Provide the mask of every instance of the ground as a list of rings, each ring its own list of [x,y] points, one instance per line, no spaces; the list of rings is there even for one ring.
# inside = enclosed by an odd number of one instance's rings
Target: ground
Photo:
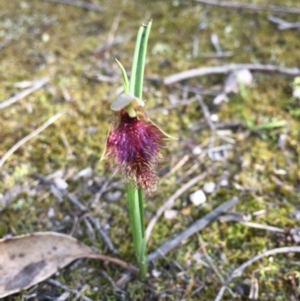
[[[61,284],[78,291],[92,300],[214,300],[223,284],[216,271],[226,280],[232,270],[256,255],[274,248],[297,245],[297,237],[290,232],[299,225],[300,208],[299,203],[300,101],[293,97],[293,77],[278,73],[254,72],[252,87],[240,86],[240,92],[229,96],[229,101],[216,105],[212,101],[221,92],[226,75],[216,74],[194,78],[168,86],[163,84],[163,79],[170,75],[195,68],[226,65],[231,63],[268,64],[289,68],[299,67],[299,30],[279,30],[276,25],[268,20],[268,16],[274,15],[290,22],[299,22],[299,14],[290,14],[271,11],[205,5],[192,1],[89,1],[106,8],[103,12],[40,0],[13,0],[0,2],[0,55],[0,99],[4,101],[22,90],[15,83],[51,77],[46,85],[8,107],[1,109],[0,124],[0,158],[22,138],[31,133],[59,111],[65,113],[58,120],[17,149],[0,167],[0,237],[42,231],[53,231],[70,234],[107,255],[116,256],[128,262],[135,263],[128,219],[124,182],[118,174],[113,177],[104,162],[99,162],[113,113],[108,107],[121,90],[122,80],[115,57],[130,71],[136,33],[140,24],[153,18],[153,27],[150,36],[145,74],[144,97],[149,115],[163,130],[179,139],[168,142],[159,174],[161,178],[158,191],[146,197],[146,224],[150,221],[158,208],[183,185],[201,173],[207,173],[201,180],[177,198],[173,207],[176,216],[170,219],[162,216],[155,225],[148,246],[149,253],[224,202],[235,196],[239,197],[238,203],[228,211],[235,213],[239,221],[223,217],[209,223],[205,228],[150,266],[148,280],[144,283],[135,278],[118,290],[115,285],[124,272],[122,268],[91,259],[80,260],[51,277]],[[236,294],[237,300],[247,300],[250,288],[259,287],[258,300],[299,300],[299,254],[291,252],[266,257],[250,265],[241,276],[233,279],[228,285]],[[63,293],[64,289],[47,280],[30,289],[3,300],[53,300]],[[196,92],[201,94],[210,114],[218,117],[217,125],[239,121],[238,127],[225,127],[226,132],[214,132],[209,126],[198,101],[192,101]],[[190,202],[189,195],[210,181],[217,184],[226,179],[227,183],[208,195],[205,204],[197,206]],[[117,254],[112,253],[93,225],[86,219],[87,214],[98,219],[115,247]],[[211,40],[211,34],[216,34],[223,52],[231,52],[230,56],[218,57],[210,54],[216,52]],[[228,149],[217,153],[222,157],[218,160],[207,152],[216,145]],[[267,1],[259,0],[254,4],[283,5],[281,0]],[[73,194],[88,210],[83,210],[68,198]],[[283,1],[285,6],[300,8],[298,0]],[[248,218],[263,228],[259,229],[241,222]],[[66,182],[68,186],[64,196],[54,191],[55,187],[62,189]],[[222,300],[233,300],[231,293],[226,291]],[[280,229],[271,231],[265,226],[272,226]],[[174,103],[172,110],[166,107]]]

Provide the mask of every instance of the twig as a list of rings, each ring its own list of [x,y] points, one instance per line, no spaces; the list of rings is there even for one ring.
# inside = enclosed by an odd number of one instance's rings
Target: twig
[[[212,220],[216,219],[219,215],[227,210],[233,206],[238,202],[238,197],[233,197],[233,198],[222,204],[206,215],[195,222],[190,226],[186,229],[166,242],[156,250],[148,255],[148,260],[149,262],[157,259],[162,256],[166,254],[192,235],[196,233],[208,225]]]
[[[209,264],[214,271],[217,276],[222,284],[223,286],[225,282],[225,281],[223,277],[214,263],[212,259],[207,252],[206,248],[202,239],[201,235],[200,234],[200,240],[202,252],[203,252]],[[229,287],[228,290],[232,296],[233,298],[235,295]]]
[[[155,225],[158,220],[163,213],[168,209],[172,207],[176,199],[189,189],[207,176],[207,172],[205,172],[201,174],[192,179],[177,190],[161,207],[157,210],[155,215],[150,221],[147,227],[146,232],[146,239],[149,240],[150,236]]]
[[[183,91],[184,91],[196,94],[204,95],[217,96],[218,94],[218,92],[214,90],[206,90],[199,88],[193,88],[189,86],[180,84],[175,84],[171,87],[174,87]]]
[[[294,29],[300,29],[300,22],[298,22],[292,23],[279,18],[274,16],[269,16],[268,19],[270,21],[276,24],[277,24],[279,30]]]
[[[244,225],[250,227],[264,230],[274,232],[285,233],[285,230],[277,227],[266,225],[261,224],[252,222],[244,221],[239,222]]]
[[[90,219],[89,221],[85,215],[82,217],[82,221],[83,220],[85,224],[87,229],[87,233],[92,243],[94,243],[96,239],[96,235],[94,230],[90,222]]]
[[[178,161],[180,162],[176,163],[174,167],[162,177],[160,178],[168,178],[168,177],[176,172],[190,159],[190,156],[189,155],[185,155]]]
[[[2,167],[5,162],[15,151],[32,138],[36,136],[44,130],[58,119],[65,113],[61,112],[56,114],[46,121],[42,126],[38,128],[28,135],[23,138],[18,142],[10,149],[6,152],[0,160],[0,168]]]
[[[286,232],[284,229],[272,226],[266,225],[248,221],[243,214],[236,212],[231,212],[221,216],[218,218],[220,222],[226,222],[233,221],[238,222],[246,226],[258,229],[260,229],[273,232],[285,233]]]
[[[82,298],[84,296],[84,292],[89,288],[88,284],[85,284],[72,300],[72,301],[76,301],[80,299],[78,298]]]
[[[300,75],[300,68],[286,68],[278,66],[273,65],[253,64],[230,64],[232,65],[227,65],[212,67],[206,67],[193,69],[175,74],[167,77],[164,80],[164,85],[168,85],[184,80],[195,77],[207,75],[212,74],[226,74],[233,71],[240,69],[248,69],[253,71],[268,72],[276,72],[291,76],[295,76]]]
[[[119,289],[118,287],[112,278],[103,270],[101,271],[100,269],[100,274],[107,280],[108,280],[114,289],[114,290],[118,290]]]
[[[218,123],[214,124],[215,128],[218,129],[224,129],[237,128],[241,128],[245,127],[245,124],[241,121],[234,121],[232,122]],[[209,128],[209,126],[205,124],[197,126],[196,126],[191,129],[193,131],[203,130],[204,129]]]
[[[147,111],[147,115],[157,114],[156,113],[158,112],[167,110],[174,109],[178,108],[179,106],[188,105],[196,101],[197,101],[197,99],[196,97],[192,97],[192,98],[182,101],[178,102],[174,104],[170,104],[166,106],[162,107],[158,107],[148,110]]]
[[[257,255],[244,263],[232,272],[231,274],[226,280],[225,285],[220,290],[217,297],[216,297],[215,301],[220,301],[228,285],[234,278],[239,277],[241,276],[245,269],[256,261],[257,261],[265,257],[277,254],[284,253],[288,253],[293,252],[300,253],[300,246],[293,246],[289,247],[285,247],[272,249]]]
[[[85,2],[72,0],[42,0],[45,1],[56,3],[69,5],[90,10],[101,12],[105,11],[105,8],[99,5],[97,5]]]
[[[226,286],[222,286],[217,296],[214,301],[220,301],[221,300],[224,293],[227,288]]]
[[[202,97],[199,95],[197,95],[198,102],[203,112],[203,113],[208,125],[212,131],[216,131],[214,130],[216,129],[214,124],[211,119],[211,115],[208,108],[204,102]]]
[[[116,17],[114,19],[110,30],[109,33],[107,40],[107,45],[112,45],[115,37],[115,34],[118,28],[121,15],[121,11],[119,11],[116,15]]]
[[[119,42],[115,40],[115,34],[119,25],[119,23],[121,15],[121,11],[119,11],[116,15],[111,26],[111,28],[108,35],[106,43],[101,43],[101,46],[100,46],[92,52],[96,57],[100,57],[98,56],[105,54],[103,55],[109,56],[109,51],[112,46],[119,43]]]
[[[79,199],[75,196],[69,192],[68,191],[64,191],[60,190],[59,191],[70,200],[73,205],[77,206],[80,210],[85,212],[86,210],[87,212],[87,207],[81,203]]]
[[[216,35],[215,33],[211,35],[211,41],[213,45],[216,50],[217,54],[220,55],[221,53],[221,56],[223,52],[220,45],[218,35],[217,37],[217,33]]]
[[[62,289],[68,292],[70,292],[76,295],[79,293],[77,290],[73,289],[70,288],[65,285],[61,284],[59,281],[52,279],[48,279],[47,281],[50,285],[61,288]],[[92,301],[91,299],[85,296],[81,296],[84,301]]]
[[[233,197],[233,198],[222,204],[216,208],[214,210],[195,222],[189,227],[174,237],[167,241],[161,246],[153,252],[148,255],[147,260],[149,262],[156,260],[161,257],[164,257],[168,252],[177,247],[181,243],[192,235],[196,233],[208,225],[211,221],[215,219],[222,213],[229,209],[233,206],[238,202],[238,197]],[[130,273],[127,273],[122,276],[116,284],[119,288],[123,287],[130,280],[132,276]]]
[[[92,253],[94,254],[89,253],[87,254],[82,254],[81,258],[82,257],[98,259],[101,259],[99,260],[110,262],[120,266],[130,271],[131,273],[138,274],[138,268],[118,258],[113,257],[97,253]]]
[[[22,185],[16,185],[13,187],[0,197],[0,212],[10,205],[10,203],[18,196],[24,193],[29,193],[30,191],[30,187],[26,185],[20,186]]]
[[[210,5],[226,7],[241,8],[242,8],[261,11],[261,10],[265,10],[270,11],[287,13],[300,14],[300,10],[299,8],[295,8],[283,6],[269,5],[260,5],[248,3],[241,3],[228,1],[208,0],[194,0],[197,2]]]
[[[284,253],[288,253],[293,252],[300,253],[300,246],[292,246],[290,247],[285,247],[272,249],[257,255],[251,259],[247,261],[233,271],[231,275],[226,281],[227,284],[234,278],[241,276],[245,269],[253,263],[265,257],[277,254]]]
[[[86,217],[93,223],[103,240],[106,244],[108,248],[113,254],[117,254],[118,253],[115,247],[109,237],[106,231],[104,230],[99,221],[100,220],[89,215]]]
[[[35,91],[39,89],[47,83],[51,79],[48,77],[46,77],[39,80],[34,81],[34,84],[29,88],[25,90],[6,100],[0,103],[0,109],[1,109],[5,108],[22,99]]]
[[[205,58],[226,58],[230,57],[234,55],[234,52],[232,51],[226,51],[228,52],[216,53],[212,52],[200,53],[199,56]]]
[[[113,171],[107,180],[102,184],[101,189],[97,192],[95,194],[88,203],[90,208],[95,208],[99,202],[99,201],[103,194],[106,190],[108,187],[108,186],[115,175],[116,175],[117,171]]]

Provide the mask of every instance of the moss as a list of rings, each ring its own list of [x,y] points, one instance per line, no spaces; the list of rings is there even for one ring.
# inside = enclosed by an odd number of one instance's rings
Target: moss
[[[21,90],[13,85],[17,82],[51,76],[51,81],[43,88],[1,111],[0,126],[0,157],[22,138],[30,133],[58,111],[68,112],[62,118],[17,150],[0,169],[0,190],[2,194],[19,183],[33,184],[32,176],[38,174],[47,175],[59,170],[71,171],[67,180],[70,190],[86,205],[109,174],[104,164],[97,162],[102,152],[111,117],[109,106],[122,82],[113,58],[118,57],[129,71],[138,23],[154,18],[153,29],[150,37],[146,78],[164,77],[173,73],[199,67],[241,62],[255,62],[293,67],[299,65],[298,52],[300,45],[294,31],[279,31],[267,19],[268,13],[198,5],[180,1],[101,1],[107,9],[103,14],[64,5],[35,0],[1,2],[0,36],[5,45],[2,50],[0,97],[3,101]],[[212,96],[205,96],[205,101],[213,113],[217,113],[221,122],[239,120],[256,126],[276,119],[286,121],[286,125],[277,128],[232,132],[229,137],[234,139],[233,150],[224,163],[194,158],[190,153],[198,144],[207,147],[211,131],[191,132],[190,127],[204,120],[202,112],[196,102],[170,111],[167,116],[160,112],[150,117],[167,132],[180,139],[170,144],[162,170],[169,170],[188,153],[192,159],[168,178],[162,179],[160,191],[147,198],[147,221],[175,190],[195,175],[206,170],[212,171],[210,178],[204,180],[217,182],[226,170],[230,175],[229,186],[220,188],[215,194],[209,197],[206,206],[194,208],[187,199],[192,190],[201,189],[205,181],[199,183],[174,202],[178,213],[176,219],[167,221],[162,217],[155,226],[148,247],[152,251],[171,236],[179,232],[234,195],[240,195],[240,201],[232,210],[251,215],[254,222],[270,225],[288,230],[299,225],[295,212],[299,204],[300,124],[296,100],[292,98],[291,79],[277,74],[255,74],[255,85],[239,95],[232,96],[229,102],[217,108],[211,104]],[[154,266],[161,273],[160,277],[149,276],[149,281],[144,284],[133,278],[124,291],[115,291],[107,280],[100,273],[102,269],[116,282],[124,270],[93,260],[83,260],[75,270],[62,270],[56,279],[72,287],[87,282],[89,287],[84,294],[94,300],[176,300],[186,298],[190,300],[212,300],[221,286],[210,269],[195,262],[193,255],[201,250],[198,236],[194,235]],[[70,232],[74,224],[73,216],[81,217],[81,213],[65,198],[61,203],[44,187],[35,186],[33,192],[16,197],[11,205],[0,213],[0,236],[50,230]],[[292,244],[286,238],[236,223],[214,221],[200,232],[208,253],[224,277],[246,260],[267,249]],[[238,280],[247,283],[253,274],[259,279],[260,300],[285,300],[293,298],[292,284],[287,275],[298,268],[290,264],[300,256],[283,254],[261,260],[250,266]],[[125,200],[110,203],[103,197],[89,213],[98,217],[104,225],[110,225],[108,232],[122,259],[133,263],[134,259]],[[170,96],[180,100],[186,96],[178,89],[155,84],[146,79],[144,92],[148,108],[168,105]],[[218,34],[222,50],[234,52],[234,56],[223,61],[213,58],[205,58],[201,54],[215,51],[210,41],[212,33]],[[223,74],[189,80],[190,86],[219,89],[224,79]],[[122,41],[102,54],[95,51],[107,43],[110,29],[118,11],[122,11],[115,38]],[[92,242],[81,220],[76,233],[79,239],[105,253],[110,252],[100,238]],[[73,176],[88,166],[93,167],[93,178],[74,180]],[[193,297],[189,294],[201,285],[202,280],[206,283],[204,289]],[[196,37],[199,41],[199,55],[192,55]],[[41,292],[52,290],[44,283],[37,286]],[[278,139],[285,136],[284,148],[278,147]],[[284,5],[297,6],[297,0],[288,0]],[[22,292],[8,300],[23,300]],[[55,217],[48,217],[48,208],[54,208]],[[96,80],[99,74],[108,78],[108,82]],[[296,16],[286,15],[287,21],[297,21]],[[282,5],[281,0],[272,0],[273,5]],[[226,293],[223,300],[232,300],[230,294]],[[56,288],[53,293],[57,297],[62,291]],[[113,180],[114,184],[121,178],[118,174]],[[224,140],[216,138],[215,142],[222,144]],[[265,212],[255,217],[254,212]],[[199,31],[199,25],[206,25]],[[261,0],[255,3],[266,4]]]

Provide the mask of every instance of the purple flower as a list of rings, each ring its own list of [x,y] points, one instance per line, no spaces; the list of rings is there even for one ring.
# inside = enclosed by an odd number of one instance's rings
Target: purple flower
[[[165,145],[164,137],[164,133],[150,121],[146,117],[144,113],[136,110],[137,116],[131,118],[125,109],[121,109],[118,113],[117,117],[108,135],[104,156],[108,158],[108,164],[112,167],[120,171],[126,178],[130,180],[139,188],[152,192],[157,189],[158,178],[154,170],[161,158],[160,153],[161,148]]]

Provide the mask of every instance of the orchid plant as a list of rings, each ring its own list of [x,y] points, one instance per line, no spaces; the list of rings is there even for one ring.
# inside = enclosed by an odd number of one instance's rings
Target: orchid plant
[[[140,278],[145,279],[147,271],[146,243],[144,217],[143,191],[152,192],[156,190],[158,182],[158,178],[155,172],[155,168],[161,159],[160,153],[161,149],[165,144],[165,138],[169,137],[152,122],[146,115],[143,109],[145,103],[142,99],[142,92],[146,52],[147,44],[152,22],[150,21],[147,26],[142,25],[138,33],[136,43],[131,72],[130,81],[128,79],[124,67],[117,61],[122,73],[124,88],[124,92],[112,103],[111,108],[116,113],[107,138],[106,147],[104,152],[102,158],[107,158],[109,166],[119,171],[125,177],[127,184],[127,193],[129,212],[129,217],[131,225],[135,252],[140,272]]]

